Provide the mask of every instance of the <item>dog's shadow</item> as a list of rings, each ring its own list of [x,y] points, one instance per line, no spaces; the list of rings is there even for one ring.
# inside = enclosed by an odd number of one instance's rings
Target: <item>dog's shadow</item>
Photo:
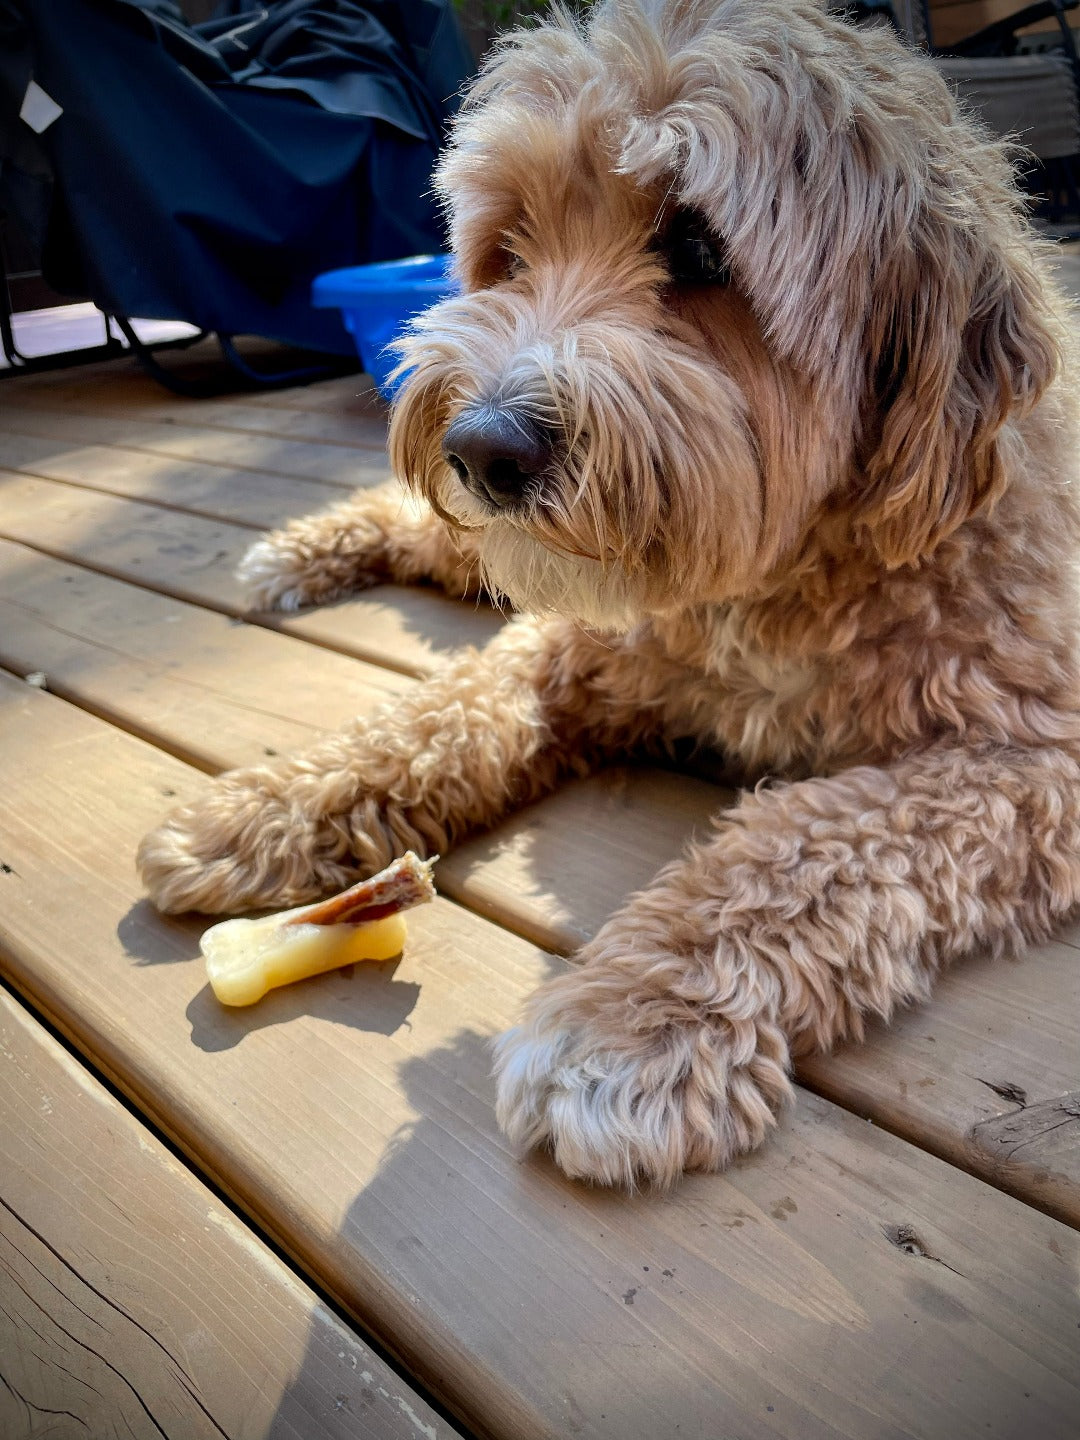
[[[420,986],[395,979],[400,957],[389,960],[352,965],[268,992],[255,1006],[234,1008],[220,1004],[207,983],[191,1000],[186,1009],[193,1044],[207,1054],[231,1049],[248,1035],[270,1026],[286,1024],[302,1017],[312,1017],[357,1030],[392,1035],[407,1023],[420,995]],[[199,936],[212,920],[178,919],[161,915],[144,899],[133,905],[118,925],[117,934],[126,953],[139,967],[199,961]]]
[[[736,802],[735,777],[719,757],[706,753],[685,765],[653,756],[631,757],[627,762],[600,768],[588,777],[571,780],[529,805],[515,811],[490,831],[480,832],[450,850],[437,869],[436,880],[444,894],[565,955],[590,940],[629,895],[650,885],[661,866],[679,856],[692,839],[707,834],[715,817]]]
[[[365,629],[378,631],[377,607],[384,605],[395,614],[398,624],[404,618],[404,630],[411,641],[418,642],[438,658],[450,658],[467,645],[481,646],[496,634],[513,611],[495,604],[485,593],[462,600],[451,596],[436,582],[422,578],[410,583],[380,583],[333,598],[302,606],[295,613],[299,619],[336,612],[355,613]],[[281,621],[280,611],[253,609],[234,619],[234,625],[244,625],[253,621],[277,627]]]

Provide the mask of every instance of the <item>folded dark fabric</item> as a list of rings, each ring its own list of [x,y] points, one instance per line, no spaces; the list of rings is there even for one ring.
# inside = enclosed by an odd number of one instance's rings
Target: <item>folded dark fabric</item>
[[[0,204],[40,246],[45,277],[62,292],[88,294],[104,309],[122,314],[182,320],[227,334],[255,334],[347,354],[352,344],[335,314],[310,308],[310,280],[321,271],[442,248],[443,233],[430,190],[430,171],[470,61],[447,0],[293,0],[190,28],[177,18],[168,0],[139,5],[132,0],[0,0]],[[39,135],[19,117],[31,79],[62,111]]]

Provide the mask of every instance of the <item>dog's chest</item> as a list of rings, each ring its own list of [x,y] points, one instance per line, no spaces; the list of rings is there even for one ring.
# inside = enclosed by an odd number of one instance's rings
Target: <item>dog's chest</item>
[[[656,632],[668,655],[682,666],[679,694],[671,696],[671,705],[698,738],[738,757],[749,770],[800,767],[816,754],[820,740],[820,724],[815,717],[823,677],[819,666],[801,658],[772,653],[757,643],[745,614],[736,607],[715,607],[661,628]]]

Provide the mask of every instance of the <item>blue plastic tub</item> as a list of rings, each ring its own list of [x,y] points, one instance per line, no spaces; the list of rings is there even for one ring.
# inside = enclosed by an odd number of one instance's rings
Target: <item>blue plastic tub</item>
[[[360,358],[382,396],[392,401],[404,377],[391,384],[389,377],[399,357],[386,347],[403,332],[409,319],[449,295],[457,289],[450,275],[452,259],[449,255],[422,256],[337,270],[317,276],[312,285],[312,304],[317,308],[340,308],[345,326],[353,337]]]

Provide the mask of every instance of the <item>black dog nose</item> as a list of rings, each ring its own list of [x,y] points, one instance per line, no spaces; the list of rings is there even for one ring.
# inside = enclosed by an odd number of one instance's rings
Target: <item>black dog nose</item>
[[[442,453],[465,487],[478,497],[500,508],[511,506],[526,495],[530,482],[551,463],[550,441],[535,424],[507,410],[488,409],[463,412],[447,429],[442,444]]]

